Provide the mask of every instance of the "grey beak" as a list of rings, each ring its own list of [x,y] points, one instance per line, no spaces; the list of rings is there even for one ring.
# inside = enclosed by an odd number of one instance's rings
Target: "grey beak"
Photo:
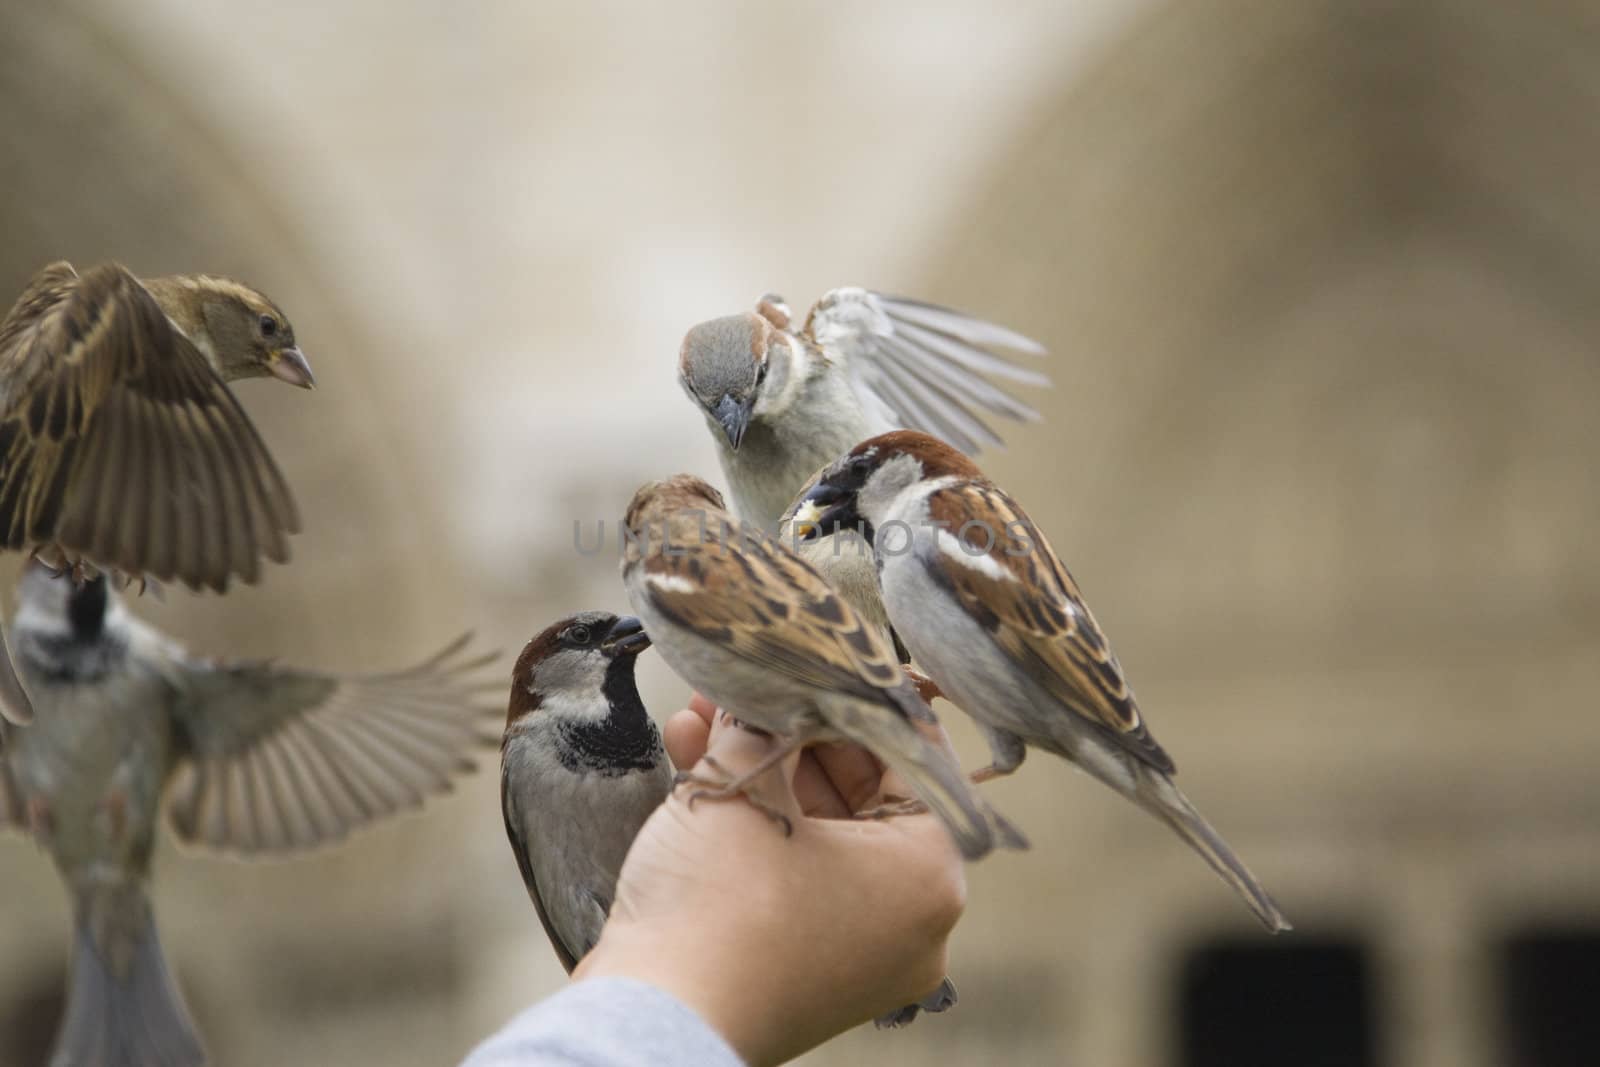
[[[626,655],[637,655],[651,646],[651,640],[644,630],[641,621],[635,617],[624,616],[618,618],[602,641],[601,646],[602,652],[609,656]]]
[[[748,427],[751,414],[749,401],[741,402],[731,394],[725,394],[718,403],[712,413],[722,428],[732,449],[737,451]]]
[[[315,381],[308,362],[297,345],[277,350],[269,354],[267,366],[271,375],[292,385],[308,389],[314,388]]]
[[[801,541],[808,541],[832,534],[842,528],[857,528],[870,544],[874,540],[870,525],[864,523],[858,514],[855,494],[822,481],[809,491],[795,511],[794,527]]]

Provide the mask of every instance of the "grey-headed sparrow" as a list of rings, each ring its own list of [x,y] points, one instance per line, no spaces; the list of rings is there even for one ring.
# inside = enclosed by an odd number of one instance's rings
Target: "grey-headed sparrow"
[[[1150,734],[1122,670],[1066,567],[1018,504],[957,450],[925,433],[898,431],[863,441],[828,469],[797,513],[796,523],[814,535],[841,527],[860,528],[873,544],[887,613],[917,662],[949,698],[977,721],[988,737],[994,762],[975,778],[1011,773],[1023,760],[1029,744],[1063,756],[1160,818],[1197,851],[1239,894],[1269,931],[1289,930],[1289,924],[1267,892],[1173,783],[1174,762]]]
[[[267,375],[310,388],[312,374],[284,314],[267,297],[239,283],[205,276],[172,276],[141,281],[117,264],[104,264],[82,274],[60,261],[38,271],[0,326],[0,548],[34,550],[56,563],[106,569],[126,575],[222,590],[234,575],[252,583],[259,576],[261,556],[280,562],[288,558],[287,536],[300,528],[295,502],[268,449],[225,382]],[[0,642],[0,713],[15,723],[28,721],[29,704]]]
[[[787,511],[813,474],[867,436],[909,426],[934,433],[968,452],[1000,440],[985,422],[985,415],[1034,420],[1038,414],[988,379],[1031,385],[1048,385],[1045,376],[994,354],[989,349],[1009,349],[1036,356],[1044,351],[1037,343],[1010,330],[941,307],[852,287],[831,289],[812,308],[798,330],[780,296],[764,296],[754,312],[711,320],[688,330],[679,359],[679,381],[706,418],[727,482],[734,512],[745,521],[788,535]],[[872,623],[886,625],[877,600],[869,550],[848,530],[835,537],[806,543],[788,541]]]
[[[159,632],[131,617],[103,576],[80,583],[34,563],[23,573],[13,628],[16,662],[41,714],[28,729],[0,724],[0,824],[21,827],[52,857],[73,901],[75,936],[65,1010],[51,1063],[193,1065],[204,1061],[203,1045],[163,958],[147,895],[152,850],[163,801],[178,837],[192,844],[246,856],[282,854],[340,840],[349,830],[422,803],[472,766],[468,752],[491,739],[485,733],[482,668],[490,657],[463,657],[461,641],[413,669],[385,675],[342,676],[259,663],[232,663],[194,658]]]

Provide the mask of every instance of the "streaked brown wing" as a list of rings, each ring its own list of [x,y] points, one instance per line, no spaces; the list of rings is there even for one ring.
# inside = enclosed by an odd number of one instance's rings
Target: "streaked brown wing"
[[[280,563],[288,558],[287,535],[299,530],[299,516],[287,484],[250,420],[227,386],[135,277],[118,265],[103,265],[78,278],[65,263],[41,270],[0,329],[0,546],[17,550],[52,542],[105,568],[221,591],[233,575],[254,583],[263,556]]]
[[[669,519],[671,551],[650,555],[643,560],[651,599],[668,618],[750,661],[810,686],[891,704],[913,718],[925,720],[932,716],[912,691],[891,645],[844,601],[812,567],[774,539],[755,533],[741,533],[730,515],[720,529],[716,513],[708,513],[704,537],[697,519],[681,514]]]
[[[994,532],[985,557],[994,567],[972,566],[944,552],[933,552],[926,561],[932,572],[953,591],[964,608],[988,630],[1002,649],[1072,712],[1097,725],[1130,753],[1170,774],[1174,762],[1149,733],[1118,662],[1083,599],[1078,586],[1040,530],[1008,495],[993,485],[966,481],[935,492],[929,499],[930,518],[952,532],[976,521],[966,542],[975,556],[991,539],[979,529]]]
[[[357,827],[421,804],[426,796],[448,791],[452,777],[473,768],[470,751],[497,738],[489,732],[500,713],[486,697],[502,685],[481,673],[496,655],[464,655],[465,636],[421,665],[402,672],[346,677],[261,664],[219,664],[190,659],[177,665],[183,697],[175,714],[184,755],[169,792],[169,811],[175,830],[185,842],[237,853],[288,852],[337,841]]]
[[[529,896],[547,936],[565,970],[570,974],[578,962],[574,954],[561,938],[552,924],[541,896],[529,858],[531,848],[536,847],[535,843],[525,840],[519,829],[521,823],[512,801],[507,779],[503,772],[501,794],[503,818],[510,843]]]

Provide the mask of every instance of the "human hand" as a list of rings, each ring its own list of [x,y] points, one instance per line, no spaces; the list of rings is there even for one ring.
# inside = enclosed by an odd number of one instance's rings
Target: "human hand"
[[[911,791],[864,750],[850,745],[822,745],[790,757],[753,787],[762,800],[790,816],[792,835],[740,800],[687,802],[688,786],[678,789],[644,826],[628,855],[601,940],[576,969],[575,977],[620,976],[644,980],[674,995],[708,1022],[753,1066],[781,1063],[868,1019],[916,1000],[936,987],[945,973],[948,938],[965,905],[962,859],[942,826],[928,814],[884,820],[853,820],[850,815]],[[778,742],[733,724],[698,696],[666,724],[665,743],[676,767],[694,767],[709,751],[725,774],[738,774],[756,764]]]

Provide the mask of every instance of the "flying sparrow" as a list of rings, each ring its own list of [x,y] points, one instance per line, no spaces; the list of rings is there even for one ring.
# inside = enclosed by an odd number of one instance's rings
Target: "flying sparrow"
[[[703,412],[716,442],[736,514],[770,532],[809,476],[868,436],[909,426],[934,433],[967,452],[1000,441],[978,411],[1013,419],[1038,419],[1038,413],[988,381],[987,376],[1028,385],[1048,385],[1045,376],[990,353],[987,348],[1009,349],[1036,355],[1044,351],[1037,343],[1010,330],[941,307],[850,286],[829,291],[811,309],[798,332],[781,297],[765,295],[754,312],[711,320],[689,329],[680,351],[679,376],[683,388]]]
[[[796,521],[809,535],[858,526],[875,548],[884,603],[900,637],[946,696],[979,722],[990,743],[994,763],[973,777],[979,781],[1016,770],[1030,744],[1068,759],[1167,823],[1234,888],[1271,932],[1291,928],[1269,895],[1172,781],[1174,762],[1150,734],[1122,671],[1071,575],[1020,506],[957,450],[925,433],[898,431],[863,441],[830,467],[798,512]]]
[[[934,433],[966,451],[1001,442],[980,413],[1022,420],[1038,419],[1038,413],[989,381],[989,377],[1027,385],[1049,385],[1045,376],[986,351],[998,347],[1038,356],[1044,350],[1035,342],[1012,331],[945,308],[853,287],[831,289],[809,311],[802,329],[795,330],[783,298],[768,294],[754,312],[711,320],[689,329],[680,351],[679,381],[707,419],[728,485],[734,512],[743,520],[779,533],[871,622],[886,629],[888,621],[878,600],[870,550],[853,531],[840,531],[830,539],[803,543],[789,536],[788,511],[811,476],[866,437],[906,426]]]
[[[80,276],[66,261],[39,270],[0,325],[0,548],[37,551],[45,558],[88,574],[88,567],[222,591],[231,576],[256,581],[262,555],[280,563],[288,558],[287,534],[299,531],[298,513],[286,483],[255,428],[224,382],[267,375],[309,389],[314,381],[283,312],[262,294],[235,282],[204,276],[172,276],[141,281],[117,264],[103,264]],[[0,713],[13,722],[27,722],[31,711],[0,639]]]
[[[597,941],[612,904],[623,860],[643,824],[671,791],[673,775],[657,729],[639,698],[634,675],[636,657],[651,644],[638,619],[588,611],[560,620],[527,643],[514,668],[502,750],[502,807],[507,833],[524,882],[550,942],[565,969],[570,972]]]
[[[185,842],[245,856],[283,854],[337,841],[354,828],[422,803],[472,766],[467,753],[484,741],[481,667],[493,657],[463,657],[464,638],[416,668],[386,675],[341,676],[258,663],[230,663],[194,658],[159,632],[131,617],[103,575],[80,583],[34,563],[22,575],[13,632],[17,665],[41,713],[27,730],[0,724],[0,824],[23,828],[51,855],[73,900],[75,936],[65,1010],[51,1063],[188,1065],[204,1062],[203,1045],[163,958],[147,895],[151,854],[164,795],[173,829]]]
[[[788,821],[745,792],[752,780],[800,747],[833,739],[860,744],[899,775],[943,822],[964,856],[971,861],[993,849],[998,829],[1006,844],[1023,847],[1018,835],[971,790],[950,750],[930,742],[916,727],[937,721],[901,669],[892,647],[805,562],[771,538],[741,532],[716,490],[694,476],[682,475],[641,487],[627,510],[623,574],[628,596],[657,649],[680,677],[741,722],[781,737],[786,742],[748,774],[690,795],[720,798],[741,794],[788,827]]]

